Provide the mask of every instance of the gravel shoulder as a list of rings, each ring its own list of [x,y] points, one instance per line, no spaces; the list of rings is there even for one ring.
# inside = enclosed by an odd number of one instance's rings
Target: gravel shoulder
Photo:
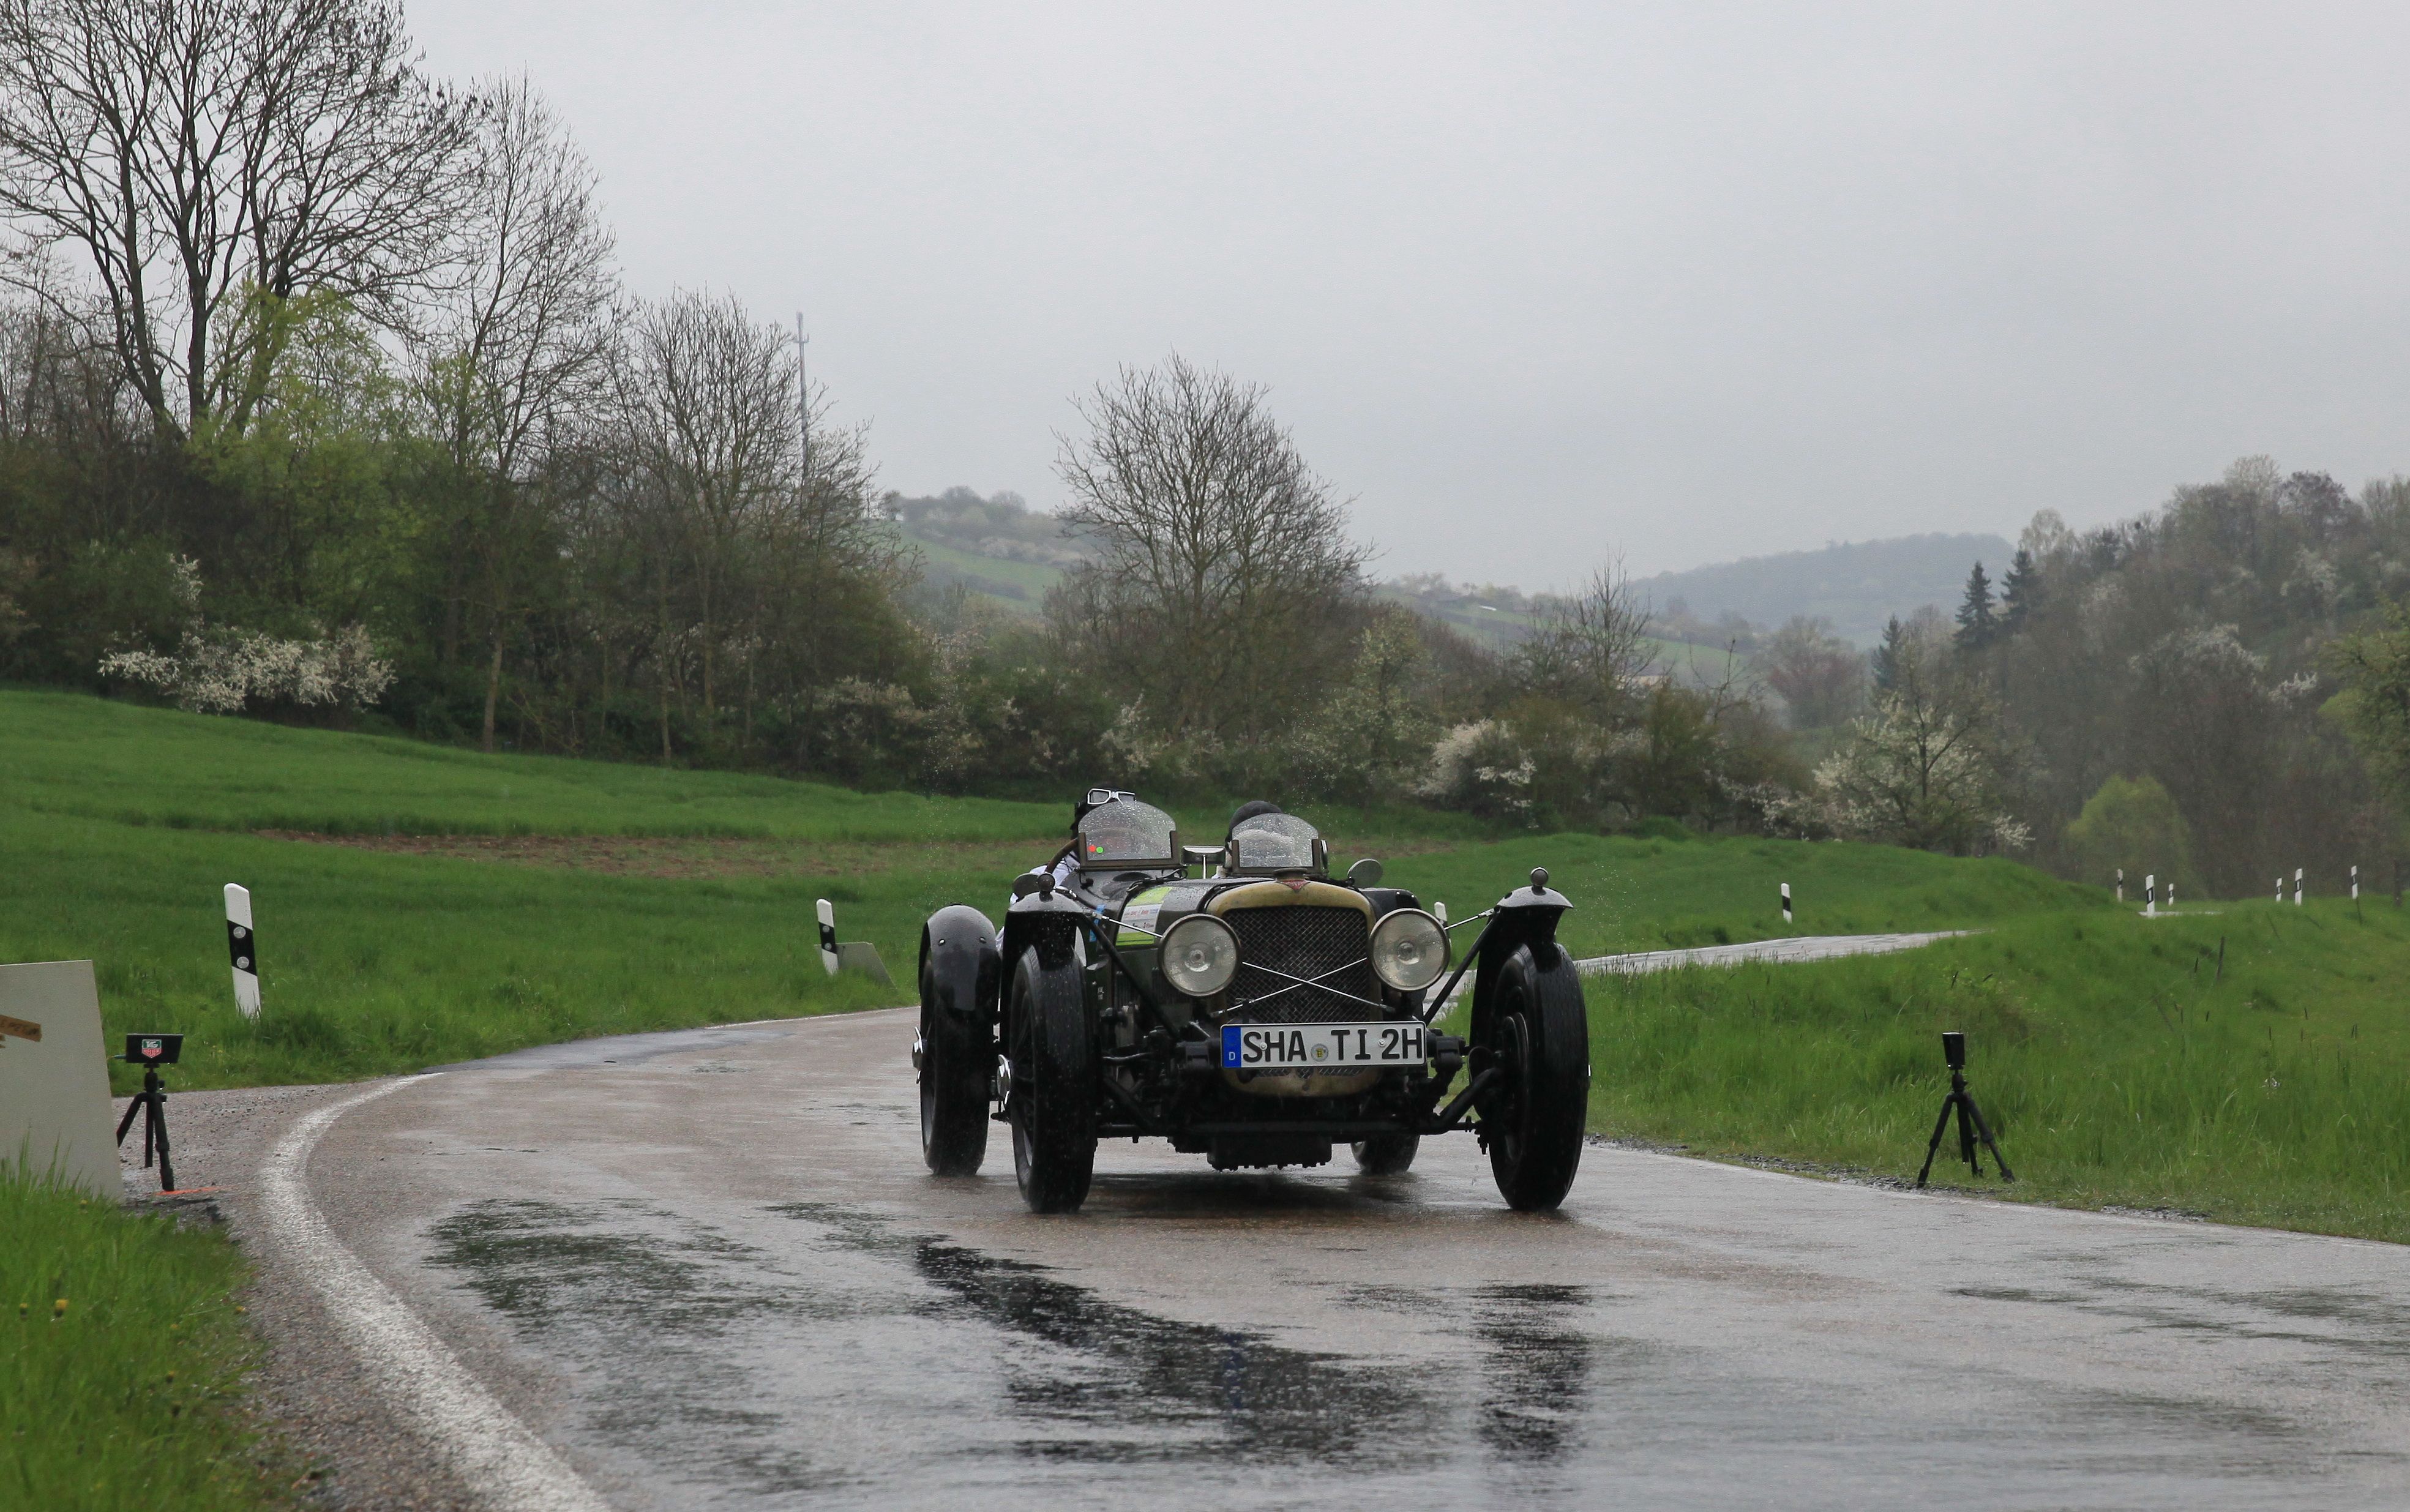
[[[259,1204],[261,1167],[275,1142],[299,1117],[358,1091],[357,1084],[338,1084],[169,1093],[167,1124],[181,1196],[159,1197],[155,1170],[142,1170],[138,1129],[119,1152],[131,1206],[176,1214],[181,1221],[221,1224],[255,1270],[246,1302],[250,1320],[265,1346],[265,1364],[254,1380],[257,1410],[285,1439],[311,1480],[311,1501],[331,1508],[393,1508],[402,1512],[480,1512],[486,1504],[448,1476],[371,1386],[352,1351],[340,1340],[320,1292],[265,1235]],[[119,1098],[115,1109],[122,1117],[128,1099]]]

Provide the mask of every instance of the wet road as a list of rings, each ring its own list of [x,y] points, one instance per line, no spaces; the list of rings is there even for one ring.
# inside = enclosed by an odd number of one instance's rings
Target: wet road
[[[556,1046],[415,1081],[334,1121],[308,1162],[308,1189],[337,1233],[475,1374],[612,1505],[623,1507],[1197,1507],[1432,1505],[2169,1507],[2401,1505],[2410,1490],[2410,1252],[2393,1246],[1876,1190],[1594,1147],[1564,1213],[1549,1218],[1504,1212],[1470,1139],[1430,1141],[1412,1176],[1222,1174],[1155,1146],[1107,1146],[1093,1200],[1078,1217],[1031,1217],[1019,1204],[1000,1136],[980,1179],[936,1181],[919,1165],[906,1012]]]

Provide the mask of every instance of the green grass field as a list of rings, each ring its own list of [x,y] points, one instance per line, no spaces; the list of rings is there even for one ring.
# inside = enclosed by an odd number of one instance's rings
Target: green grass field
[[[1892,956],[1608,979],[1592,984],[1593,1127],[1610,1134],[1684,1143],[1701,1154],[1781,1157],[1913,1177],[1947,1084],[1938,1032],[1967,1031],[1970,1083],[2019,1179],[2008,1195],[2076,1206],[2186,1210],[2227,1221],[2410,1241],[2410,919],[2387,901],[2326,900],[2302,908],[2248,901],[2156,921],[2113,909],[2026,915],[1982,935]],[[1937,1161],[1936,1181],[2002,1190],[1996,1182]]]
[[[289,1505],[290,1483],[276,1456],[258,1441],[239,1397],[254,1348],[237,1309],[246,1270],[233,1247],[215,1232],[179,1231],[165,1218],[133,1215],[59,1189],[0,1179],[0,1510],[39,1512],[80,1507],[119,1512],[190,1512]]]
[[[870,939],[907,980],[922,919],[953,900],[999,909],[1010,874],[1050,852],[1067,817],[1065,807],[864,793],[777,779],[475,753],[44,693],[0,691],[0,960],[94,958],[109,1032],[171,1028],[190,1033],[181,1087],[362,1078],[572,1038],[895,1003],[910,992],[822,974],[811,916],[814,898],[834,900],[844,938]],[[1780,935],[1776,883],[1793,881],[1809,932],[1947,927],[2079,903],[2092,895],[2016,865],[1835,845],[1558,836],[1489,840],[1450,815],[1319,813],[1340,860],[1380,854],[1396,880],[1468,916],[1545,864],[1579,905],[1565,937],[1583,954]],[[254,1025],[233,1011],[225,956],[221,888],[234,880],[253,890],[269,1010]],[[1220,814],[1181,813],[1189,833],[1219,833]]]

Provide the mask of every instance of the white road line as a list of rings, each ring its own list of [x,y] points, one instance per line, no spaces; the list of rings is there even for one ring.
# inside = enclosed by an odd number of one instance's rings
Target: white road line
[[[607,1504],[472,1376],[431,1331],[342,1243],[309,1198],[304,1175],[310,1155],[326,1129],[343,1113],[428,1076],[401,1079],[317,1110],[299,1120],[278,1142],[263,1167],[263,1203],[268,1224],[284,1253],[319,1290],[330,1315],[371,1379],[465,1484],[493,1506],[507,1512],[608,1512]]]

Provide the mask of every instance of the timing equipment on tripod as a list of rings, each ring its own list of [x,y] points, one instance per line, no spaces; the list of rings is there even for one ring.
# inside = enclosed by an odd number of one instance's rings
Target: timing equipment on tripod
[[[144,1089],[134,1098],[118,1127],[115,1139],[121,1146],[138,1112],[144,1113],[144,1169],[152,1165],[154,1147],[162,1193],[176,1191],[165,1112],[165,1088],[157,1068],[179,1062],[182,1034],[127,1034],[123,1060],[145,1067]]]
[[[1951,1090],[1945,1096],[1915,1186],[1924,1188],[1936,1156],[1953,1112],[1957,1117],[1960,1156],[1977,1177],[1982,1174],[1977,1153],[1977,1140],[1992,1154],[2004,1182],[2015,1180],[1968,1091],[1963,1072],[1966,1062],[1966,1037],[1962,1031],[1945,1031],[1942,1035],[1945,1056],[1951,1074]]]

